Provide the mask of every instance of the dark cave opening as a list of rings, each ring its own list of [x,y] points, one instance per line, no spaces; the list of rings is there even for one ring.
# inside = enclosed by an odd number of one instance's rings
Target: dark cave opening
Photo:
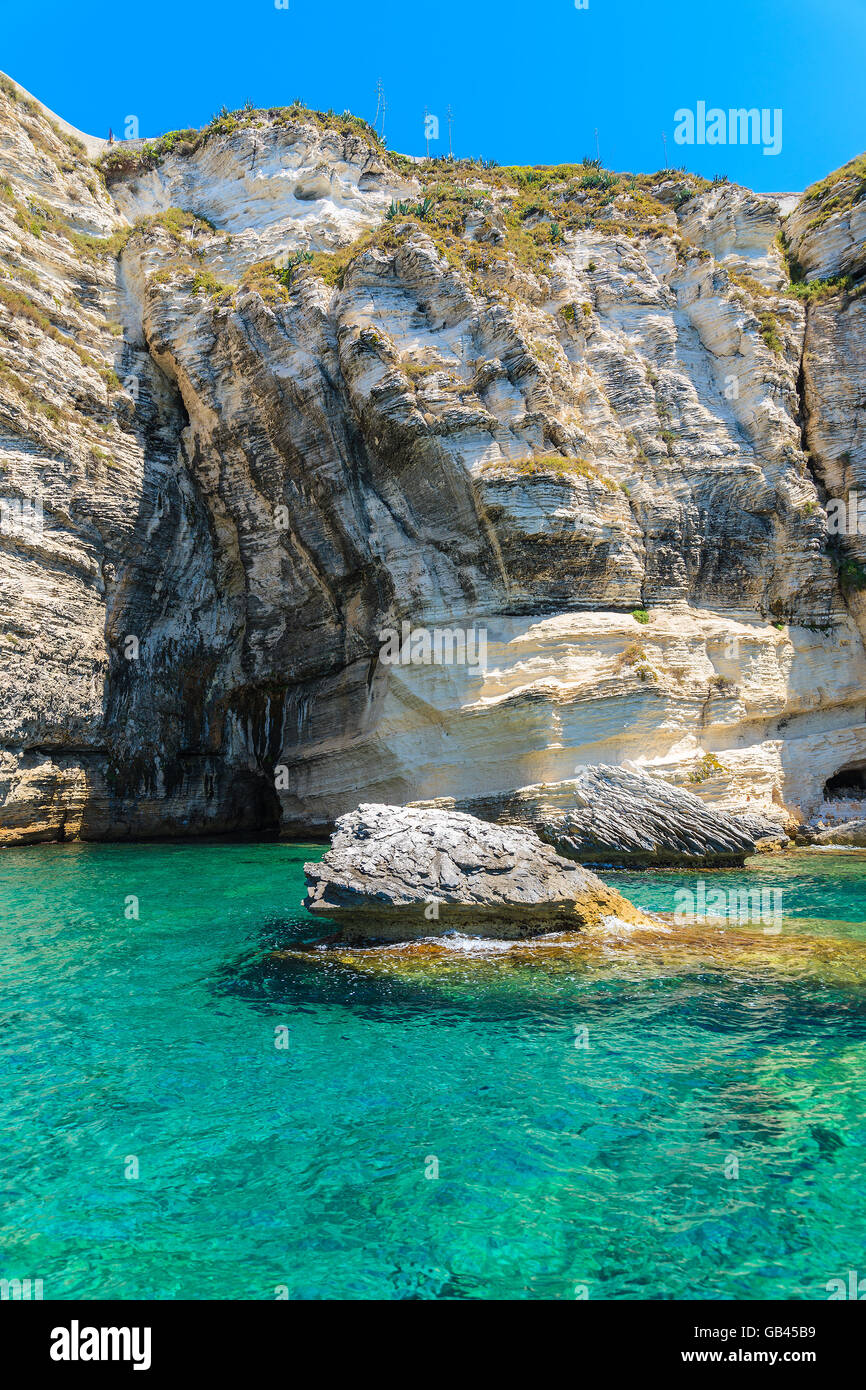
[[[281,819],[281,803],[272,781],[257,773],[245,773],[235,778],[232,784],[230,799],[230,818],[238,829],[250,832],[266,833],[279,831]]]
[[[847,766],[842,768],[828,779],[824,787],[824,801],[841,800],[859,800],[866,799],[866,765],[861,766]]]

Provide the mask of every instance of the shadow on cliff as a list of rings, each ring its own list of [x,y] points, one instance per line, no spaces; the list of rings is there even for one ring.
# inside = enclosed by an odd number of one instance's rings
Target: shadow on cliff
[[[271,718],[275,690],[247,686],[238,668],[246,618],[244,584],[233,583],[198,474],[203,461],[195,454],[188,414],[178,387],[147,353],[140,353],[135,424],[142,446],[143,468],[137,513],[124,537],[107,539],[105,640],[109,661],[102,699],[108,752],[103,768],[88,769],[88,793],[82,814],[80,836],[86,840],[278,833],[281,809],[268,763],[277,761],[279,724]],[[263,759],[232,764],[226,750],[241,724],[251,731],[263,730]],[[236,707],[230,708],[229,699],[237,690]]]

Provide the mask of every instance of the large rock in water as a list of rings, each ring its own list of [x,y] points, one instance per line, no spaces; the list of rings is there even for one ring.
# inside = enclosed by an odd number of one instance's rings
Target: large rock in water
[[[461,812],[367,804],[338,820],[331,847],[321,862],[304,865],[309,891],[303,905],[313,914],[337,921],[347,937],[406,940],[456,930],[487,937],[524,937],[550,931],[575,930],[613,919],[619,923],[649,924],[651,920],[586,869],[562,857],[526,828],[493,825]]]
[[[838,825],[832,826],[809,837],[805,842],[821,846],[828,846],[837,845],[845,847],[866,848],[866,819],[853,819]]]
[[[763,842],[788,843],[784,832],[772,822],[757,816],[733,816],[711,809],[694,794],[649,775],[614,766],[598,765],[579,768],[575,778],[549,785],[528,786],[502,796],[455,803],[462,809],[500,824],[514,823],[529,827],[560,854],[585,864],[612,866],[693,865],[712,867],[740,865]]]

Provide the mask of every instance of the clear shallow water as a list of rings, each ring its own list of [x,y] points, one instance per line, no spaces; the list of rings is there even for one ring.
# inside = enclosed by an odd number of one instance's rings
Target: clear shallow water
[[[716,951],[712,943],[643,954],[641,943],[588,957],[490,951],[481,960],[456,946],[446,965],[421,959],[365,971],[343,961],[272,952],[322,933],[300,910],[303,860],[321,851],[277,844],[36,847],[0,856],[0,1188],[0,1277],[43,1278],[45,1297],[273,1298],[281,1285],[294,1297],[572,1297],[582,1284],[592,1298],[826,1298],[826,1281],[864,1267],[866,1113],[866,856],[837,853],[758,861],[746,872],[706,875],[710,885],[782,887],[786,929],[754,952]],[[695,887],[693,874],[605,875],[642,906],[670,912],[677,887]],[[123,917],[129,894],[139,897],[140,921]],[[280,1025],[290,1029],[287,1052],[273,1046]],[[578,1027],[588,1028],[588,1049],[574,1047]],[[141,1176],[124,1176],[134,1155]]]

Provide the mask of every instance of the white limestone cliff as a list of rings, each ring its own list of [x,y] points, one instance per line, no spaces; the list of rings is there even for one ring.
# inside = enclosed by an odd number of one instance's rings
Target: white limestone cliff
[[[474,165],[419,164],[387,154],[359,123],[296,110],[242,113],[156,149],[115,149],[102,175],[40,108],[0,86],[0,498],[41,503],[42,528],[8,525],[0,538],[2,736],[0,740],[0,842],[272,828],[318,834],[361,801],[463,800],[571,779],[578,765],[627,763],[685,786],[715,807],[806,820],[822,808],[824,784],[844,767],[866,766],[866,658],[856,536],[841,556],[828,543],[825,501],[862,478],[864,386],[861,199],[817,227],[808,193],[785,219],[777,200],[675,174],[615,182],[579,166],[530,178]],[[408,621],[412,627],[484,630],[486,666],[385,663],[380,633]],[[789,296],[782,232],[807,277],[848,276],[845,288],[812,301]],[[297,252],[313,259],[276,273]]]

